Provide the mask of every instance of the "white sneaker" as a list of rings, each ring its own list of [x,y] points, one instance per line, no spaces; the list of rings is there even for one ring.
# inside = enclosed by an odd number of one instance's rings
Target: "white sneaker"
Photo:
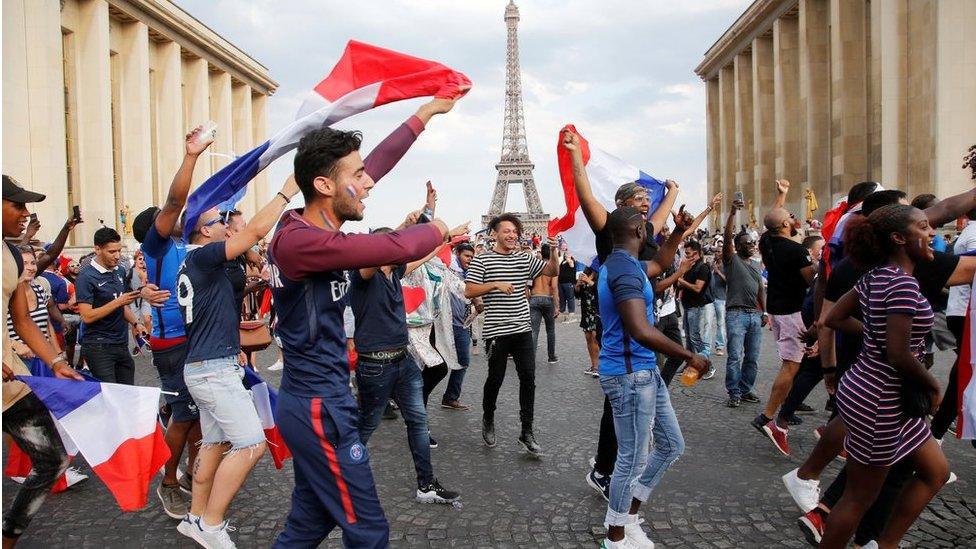
[[[191,537],[206,549],[236,549],[236,546],[229,536],[229,531],[235,531],[236,528],[229,526],[229,522],[225,520],[216,531],[210,531],[205,528],[201,517],[197,522],[198,526],[195,530],[191,528]]]
[[[954,472],[950,471],[949,476],[946,482],[945,483],[946,485],[951,484],[957,481],[958,479],[957,475]]]
[[[634,541],[626,536],[621,541],[612,541],[607,538],[603,540],[600,546],[601,549],[641,549],[639,545],[636,545]]]
[[[641,527],[639,523],[635,521],[624,526],[625,536],[625,540],[631,541],[634,545],[636,547],[643,549],[654,549],[655,545],[647,536]]]
[[[195,517],[187,513],[181,520],[177,527],[177,531],[181,534],[197,541],[194,536],[194,532],[199,532],[200,528],[198,523],[199,517]]]
[[[88,479],[89,477],[86,475],[81,473],[78,469],[73,467],[69,467],[65,472],[67,487],[70,488],[75,485]]]
[[[783,483],[794,500],[804,513],[809,512],[818,506],[820,497],[819,480],[805,480],[798,477],[798,469],[795,469],[782,476]]]
[[[279,371],[283,369],[283,363],[280,359],[266,369],[269,371]]]

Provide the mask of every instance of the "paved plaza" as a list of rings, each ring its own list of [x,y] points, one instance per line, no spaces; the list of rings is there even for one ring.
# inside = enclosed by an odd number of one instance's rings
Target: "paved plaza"
[[[445,382],[431,396],[430,424],[440,447],[431,451],[436,473],[446,487],[462,491],[462,507],[417,504],[414,500],[415,477],[402,420],[384,421],[369,445],[379,494],[391,524],[392,547],[533,547],[595,547],[604,536],[605,501],[583,482],[594,453],[603,396],[597,381],[581,373],[586,361],[582,334],[575,323],[557,323],[558,365],[546,365],[544,351],[537,366],[536,433],[547,454],[542,460],[530,459],[518,448],[517,379],[511,367],[501,394],[496,421],[499,443],[493,450],[483,446],[480,434],[481,387],[486,375],[484,355],[474,356],[461,400],[474,406],[469,412],[446,411],[438,406]],[[805,458],[815,441],[812,429],[826,420],[824,390],[819,386],[807,402],[819,411],[804,417],[804,424],[792,430],[793,459],[782,456],[748,424],[758,411],[756,404],[728,410],[724,404],[724,357],[717,357],[718,376],[688,389],[675,382],[670,391],[687,444],[686,454],[675,464],[642,510],[653,541],[666,548],[807,547],[795,523],[800,513],[778,478]],[[100,481],[94,478],[70,491],[50,497],[22,540],[20,547],[192,547],[192,543],[175,532],[176,522],[163,514],[154,490],[146,510],[123,514]],[[969,444],[947,438],[945,451],[960,480],[944,488],[906,536],[905,547],[976,547],[976,454]],[[282,527],[290,506],[291,464],[278,472],[267,455],[258,466],[231,507],[229,517],[238,547],[268,547]],[[778,364],[771,335],[764,337],[758,392],[765,399]],[[154,385],[157,377],[147,359],[137,361],[137,382]],[[936,376],[944,381],[952,354],[940,353],[936,360]],[[4,478],[3,503],[9,505],[16,485]],[[342,547],[337,530],[323,547]],[[281,372],[260,372],[276,386]],[[258,363],[269,364],[274,360],[272,351],[264,352]],[[838,471],[836,461],[824,476],[828,483]]]

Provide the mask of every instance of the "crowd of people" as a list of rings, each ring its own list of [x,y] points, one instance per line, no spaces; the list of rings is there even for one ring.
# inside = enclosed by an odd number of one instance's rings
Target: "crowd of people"
[[[776,181],[777,201],[764,217],[762,230],[737,224],[744,200],[716,195],[697,217],[675,206],[680,186],[669,179],[662,201],[652,205],[647,188],[632,182],[617,188],[613,210],[596,198],[586,175],[578,134],[565,129],[561,146],[570,151],[579,205],[593,233],[596,258],[577,258],[562,240],[526,234],[518,216],[504,213],[472,236],[467,223],[451,228],[436,216],[438,191],[429,182],[422,206],[406,213],[402,224],[361,233],[341,232],[344,223],[364,219],[364,201],[436,116],[451,111],[455,99],[432,99],[363,158],[360,133],[322,128],[301,138],[293,171],[273,198],[249,219],[232,207],[204,211],[193,226],[185,226],[187,200],[197,159],[211,144],[198,127],[186,135],[184,156],[163,203],[138,213],[131,227],[138,249],[128,249],[116,229],[102,226],[93,233],[93,252],[73,260],[62,253],[70,233],[83,219],[77,207],[48,245],[35,241],[40,225],[28,206],[45,198],[3,175],[4,431],[32,459],[33,469],[3,517],[4,545],[12,547],[62,473],[71,485],[85,478],[69,465],[56,426],[42,403],[16,375],[42,375],[125,384],[135,383],[134,355],[150,356],[166,401],[160,413],[170,454],[156,491],[163,512],[177,521],[176,531],[207,548],[234,547],[225,513],[268,445],[258,413],[242,381],[247,368],[283,370],[274,416],[295,467],[291,509],[275,547],[316,547],[338,526],[348,547],[386,547],[390,531],[374,483],[367,445],[383,417],[402,415],[416,472],[416,500],[451,504],[461,497],[435,476],[430,449],[438,447],[427,413],[429,397],[446,377],[442,408],[467,412],[461,391],[472,354],[483,354],[488,370],[481,397],[481,435],[487,448],[497,445],[495,410],[511,357],[518,380],[520,446],[533,458],[545,455],[535,409],[537,348],[544,327],[547,364],[558,364],[556,319],[580,323],[589,359],[582,372],[598,379],[605,396],[597,446],[586,482],[607,500],[605,549],[654,547],[641,525],[639,510],[686,446],[668,391],[676,374],[686,386],[718,376],[712,360],[725,355],[726,406],[762,405],[752,424],[780,453],[791,455],[788,436],[812,391],[823,381],[832,416],[803,465],[783,476],[784,485],[805,514],[797,520],[809,540],[824,547],[893,547],[951,475],[940,445],[955,418],[957,367],[943,385],[928,372],[935,348],[952,349],[960,339],[976,265],[976,222],[969,223],[951,243],[935,230],[956,219],[976,219],[976,190],[939,200],[928,194],[914,199],[870,181],[853,186],[832,225],[806,233],[785,206],[790,182]],[[770,330],[781,362],[765,403],[756,390],[762,338]],[[838,457],[847,460],[842,473],[821,496],[820,475]],[[273,365],[256,365],[253,353],[275,342],[280,356]],[[722,230],[700,228],[707,217],[726,204],[729,213]],[[304,208],[288,208],[300,192]]]

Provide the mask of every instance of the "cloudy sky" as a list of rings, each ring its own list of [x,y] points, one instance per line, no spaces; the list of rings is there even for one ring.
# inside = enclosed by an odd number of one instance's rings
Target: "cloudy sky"
[[[521,0],[519,34],[525,118],[530,159],[535,163],[535,179],[545,211],[554,217],[566,213],[555,164],[558,129],[571,122],[595,145],[660,178],[676,179],[683,189],[678,201],[699,212],[706,202],[704,84],[692,73],[705,51],[751,2],[747,0],[601,0]],[[503,16],[507,0],[391,0],[356,2],[328,0],[176,0],[183,8],[268,67],[280,87],[270,101],[269,131],[273,133],[288,123],[311,88],[329,72],[350,38],[438,61],[466,73],[473,82],[473,90],[447,115],[436,117],[395,170],[375,188],[367,203],[365,226],[396,225],[408,211],[422,205],[426,180],[433,180],[439,192],[438,215],[450,224],[471,220],[474,227],[487,209],[494,186],[502,138],[506,32]],[[364,131],[364,150],[369,150],[424,102],[415,100],[388,105],[343,121],[338,127]],[[269,167],[273,192],[291,171],[292,154]],[[519,188],[509,195],[508,210],[523,211],[525,203]]]

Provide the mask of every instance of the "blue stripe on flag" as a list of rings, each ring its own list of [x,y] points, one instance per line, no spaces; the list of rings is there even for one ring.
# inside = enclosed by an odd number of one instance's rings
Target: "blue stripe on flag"
[[[213,175],[189,196],[186,209],[186,221],[184,227],[184,240],[188,238],[202,213],[230,199],[239,191],[246,188],[247,183],[255,177],[259,171],[260,156],[270,147],[270,140],[233,161]]]
[[[93,398],[101,392],[101,382],[67,380],[50,377],[16,376],[17,379],[27,384],[48,409],[57,419],[61,419]]]
[[[647,190],[650,201],[649,212],[653,213],[662,202],[667,189],[665,183],[650,175],[642,171],[639,171],[639,178],[636,182]]]

